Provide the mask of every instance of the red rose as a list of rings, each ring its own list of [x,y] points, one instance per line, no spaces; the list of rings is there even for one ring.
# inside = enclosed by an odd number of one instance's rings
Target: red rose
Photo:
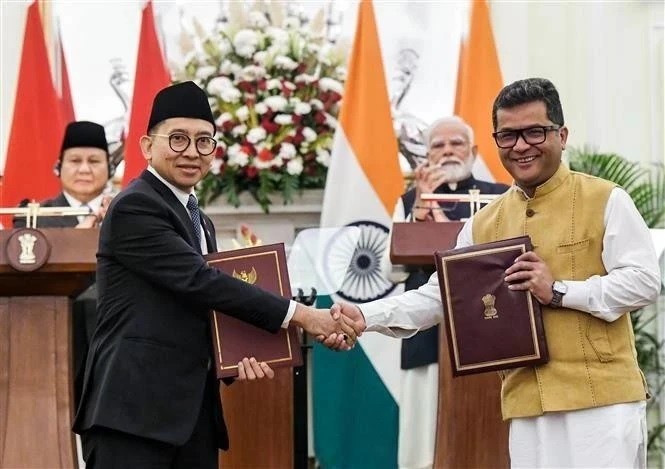
[[[258,158],[262,161],[266,162],[270,161],[274,158],[274,154],[268,149],[267,148],[263,148],[258,154]]]
[[[295,136],[294,135],[292,141],[293,145],[298,146],[304,141],[304,137],[301,132],[302,131],[298,130]]]
[[[245,168],[245,173],[247,178],[252,179],[256,178],[256,177],[258,174],[258,169],[255,167],[253,166],[249,166]]]
[[[273,122],[268,118],[263,118],[261,121],[261,126],[265,129],[268,134],[274,134],[278,131],[280,126],[277,124]]]
[[[325,113],[319,110],[315,112],[314,119],[317,124],[324,124],[326,121],[326,117]]]
[[[215,151],[215,158],[219,159],[223,158],[225,154],[225,150],[224,147],[218,145]]]
[[[292,120],[295,125],[297,125],[301,123],[303,116],[295,114],[292,115]]]
[[[229,132],[234,128],[236,124],[232,121],[234,120],[228,120],[222,124],[222,131],[225,132]]]
[[[244,153],[251,156],[256,154],[254,146],[250,144],[246,143],[242,145],[241,146],[241,147]]]

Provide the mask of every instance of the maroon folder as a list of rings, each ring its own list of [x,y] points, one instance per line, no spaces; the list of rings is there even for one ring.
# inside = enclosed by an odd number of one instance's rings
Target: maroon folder
[[[506,270],[518,256],[532,248],[530,238],[525,236],[436,253],[435,258],[444,309],[444,320],[454,376],[543,364],[548,361],[548,352],[542,319],[540,304],[528,291],[511,291],[504,279]]]
[[[302,366],[302,356],[298,331],[294,326],[281,330],[276,334],[261,329],[218,311],[211,311],[211,325],[217,377],[222,378],[238,376],[237,363],[245,357],[254,357],[269,364],[273,368]],[[280,243],[233,250],[210,254],[205,256],[209,264],[230,275],[286,298],[291,298],[291,290],[287,267],[284,245]]]
[[[393,264],[415,265],[433,265],[433,253],[454,247],[459,233],[465,223],[458,221],[436,222],[430,221],[428,222],[396,222],[392,226],[390,253],[390,259]]]

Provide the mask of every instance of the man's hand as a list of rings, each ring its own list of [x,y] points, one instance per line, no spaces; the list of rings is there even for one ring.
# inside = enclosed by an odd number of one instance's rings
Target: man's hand
[[[335,303],[330,310],[330,316],[337,321],[344,321],[347,325],[352,327],[358,337],[361,336],[366,327],[365,319],[361,311],[356,305],[349,303]],[[331,336],[325,337],[319,335],[316,339],[327,347],[333,350],[350,350],[354,344],[340,340],[339,337]]]
[[[505,271],[506,275],[505,280],[509,285],[509,289],[514,290],[528,290],[542,305],[549,305],[553,298],[552,286],[554,279],[548,267],[543,260],[538,257],[533,251],[528,251],[517,258],[512,265]]]
[[[341,318],[335,319],[324,309],[318,310],[298,303],[293,317],[291,321],[302,328],[315,337],[329,337],[334,336],[336,341],[345,341],[351,347],[357,339],[357,333],[348,320]]]
[[[109,205],[112,199],[111,195],[105,195],[102,200],[99,210],[88,215],[78,224],[77,224],[76,228],[92,228],[97,227],[101,223],[105,216]]]
[[[238,379],[239,381],[248,380],[253,380],[266,378],[271,379],[273,378],[275,374],[268,364],[264,362],[259,362],[253,357],[251,358],[245,358],[240,362],[238,364],[238,370],[239,374]]]

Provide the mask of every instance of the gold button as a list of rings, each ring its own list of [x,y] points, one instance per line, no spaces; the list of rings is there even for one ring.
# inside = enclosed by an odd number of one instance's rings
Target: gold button
[[[528,217],[532,217],[535,213],[535,211],[533,209],[529,208],[526,211],[526,216]]]

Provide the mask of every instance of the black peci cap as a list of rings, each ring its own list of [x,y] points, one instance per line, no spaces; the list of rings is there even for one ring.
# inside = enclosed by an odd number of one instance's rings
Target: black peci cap
[[[188,81],[169,86],[159,91],[154,99],[151,113],[148,125],[147,132],[149,133],[151,129],[161,122],[167,119],[181,117],[199,119],[210,122],[213,127],[213,134],[216,126],[206,93],[197,85],[193,81]]]
[[[61,153],[70,148],[79,147],[92,147],[104,150],[108,154],[108,147],[104,127],[96,123],[88,121],[75,121],[68,124],[66,128],[61,147]]]

